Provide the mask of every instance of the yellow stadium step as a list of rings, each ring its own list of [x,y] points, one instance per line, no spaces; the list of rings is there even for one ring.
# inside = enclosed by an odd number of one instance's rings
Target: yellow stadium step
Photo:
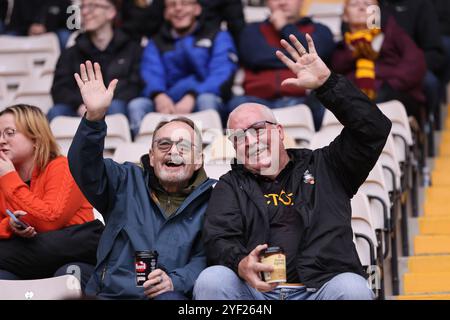
[[[395,299],[400,300],[450,300],[450,294],[430,294],[428,295],[405,295],[399,296]]]
[[[442,187],[450,187],[450,167],[447,171],[447,169],[443,170],[443,169],[436,170],[438,169],[433,170],[432,175],[432,180],[433,186]]]
[[[430,201],[426,201],[424,205],[424,216],[450,216],[450,209],[448,206],[440,204],[436,204]]]
[[[414,240],[414,251],[416,255],[437,254],[450,254],[450,235],[417,235]]]
[[[445,216],[443,217],[422,217],[418,219],[419,223],[420,233],[423,235],[450,235],[450,217]]]
[[[450,272],[450,255],[433,255],[431,256],[413,256],[409,257],[408,262],[408,271],[411,273],[429,273]]]
[[[404,291],[406,295],[416,294],[439,293],[450,293],[450,272],[445,273],[406,273],[404,276]]]
[[[425,202],[428,203],[432,203],[435,205],[441,205],[448,206],[450,198],[450,188],[448,187],[432,186],[434,187],[427,188],[425,194]]]
[[[450,158],[441,157],[437,157],[435,160],[434,165],[434,170],[450,172]]]

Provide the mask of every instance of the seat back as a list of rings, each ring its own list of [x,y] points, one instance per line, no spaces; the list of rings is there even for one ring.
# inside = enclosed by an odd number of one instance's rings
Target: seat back
[[[301,104],[299,105],[275,109],[272,110],[276,118],[278,123],[282,125],[286,134],[295,140],[296,144],[300,147],[304,147],[308,146],[315,132],[314,124],[312,114],[309,107],[305,105]]]
[[[43,279],[35,280],[0,280],[0,300],[65,300],[78,299],[82,298],[82,293],[79,281],[74,275],[65,275],[63,276]]]

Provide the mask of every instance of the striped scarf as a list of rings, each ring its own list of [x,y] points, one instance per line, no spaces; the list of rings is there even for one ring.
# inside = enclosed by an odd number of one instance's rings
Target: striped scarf
[[[377,53],[372,48],[372,41],[377,35],[381,33],[381,29],[371,29],[369,30],[363,30],[352,33],[348,32],[345,33],[345,40],[346,44],[354,48],[353,52],[356,59],[356,69],[355,76],[357,85],[369,98],[373,100],[376,98],[375,83],[376,76],[375,71],[375,61],[377,57]],[[361,46],[365,48],[364,52],[360,50]],[[367,54],[368,50],[372,54]]]

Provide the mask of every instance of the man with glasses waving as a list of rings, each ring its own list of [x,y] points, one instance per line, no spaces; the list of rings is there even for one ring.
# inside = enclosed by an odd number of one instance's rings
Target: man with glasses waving
[[[214,180],[208,179],[203,168],[202,145],[201,135],[191,120],[181,117],[162,122],[155,129],[149,153],[141,157],[141,166],[129,163],[119,164],[109,159],[103,159],[104,140],[107,128],[104,118],[112,98],[118,80],[112,80],[107,89],[104,85],[100,65],[87,61],[75,76],[87,111],[81,122],[68,154],[70,168],[76,182],[86,197],[105,218],[106,227],[98,247],[96,269],[86,288],[86,293],[99,298],[114,299],[185,299],[190,297],[196,277],[207,266],[201,237],[201,231],[204,214]],[[150,273],[146,282],[141,286],[136,286],[135,252],[149,250],[158,252],[157,268]]]
[[[313,151],[306,149],[284,149],[283,143],[284,137],[283,127],[278,123],[271,110],[264,105],[253,103],[242,104],[231,113],[228,120],[229,136],[236,150],[237,158],[232,170],[222,177],[212,193],[205,219],[204,234],[205,246],[208,262],[212,266],[204,270],[197,280],[194,290],[194,299],[316,300],[321,299],[372,299],[373,295],[367,282],[352,239],[350,200],[366,178],[379,157],[390,131],[391,123],[367,97],[342,76],[333,74],[317,54],[312,38],[307,34],[308,52],[294,35],[290,35],[288,41],[281,39],[281,45],[292,58],[287,57],[283,52],[277,50],[276,55],[297,77],[283,80],[282,84],[314,90],[323,105],[333,112],[344,126],[342,132],[329,146]],[[262,280],[261,273],[272,272],[275,267],[261,263],[261,258],[268,247],[279,247],[284,251],[286,263],[286,281],[269,283]]]

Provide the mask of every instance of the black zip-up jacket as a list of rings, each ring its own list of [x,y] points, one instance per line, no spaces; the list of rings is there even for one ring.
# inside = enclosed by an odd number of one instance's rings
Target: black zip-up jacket
[[[295,194],[294,207],[302,219],[301,238],[297,255],[297,268],[299,280],[309,288],[319,288],[338,273],[351,272],[365,276],[352,239],[350,200],[367,177],[380,155],[390,131],[391,123],[365,95],[341,75],[332,74],[325,84],[317,90],[317,96],[324,106],[331,110],[344,126],[343,132],[328,146],[314,151],[306,149],[290,149],[288,152],[294,165],[288,189]],[[233,165],[231,171],[222,176],[212,193],[205,219],[204,238],[209,265],[225,265],[237,273],[239,262],[259,244],[268,243],[270,231],[266,201],[254,175],[239,165]],[[315,179],[314,185],[304,182],[306,169]]]
[[[111,80],[115,79],[119,80],[113,98],[127,102],[134,98],[139,96],[143,86],[143,82],[140,76],[140,65],[142,49],[138,43],[133,41],[124,32],[119,29],[115,29],[113,38],[107,48],[103,51],[98,50],[93,44],[86,33],[81,34],[77,37],[75,45],[63,51],[56,65],[53,83],[51,90],[52,97],[55,104],[60,103],[70,105],[75,111],[82,103],[82,98],[73,75],[80,72],[80,64],[87,60],[100,63],[102,68],[105,85],[108,86]]]

